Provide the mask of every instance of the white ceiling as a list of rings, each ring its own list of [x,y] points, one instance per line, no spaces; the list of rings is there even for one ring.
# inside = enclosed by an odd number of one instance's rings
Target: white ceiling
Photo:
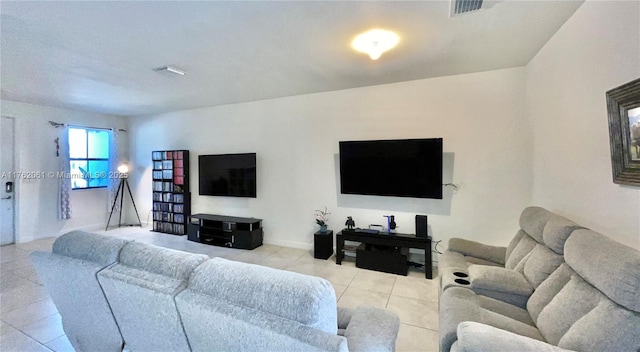
[[[580,5],[583,1],[485,1],[483,10],[449,18],[449,1],[382,1],[204,2],[87,1],[77,2],[1,2],[1,97],[5,99],[89,111],[121,115],[138,115],[344,89],[527,65],[529,61]],[[375,27],[393,30],[402,37],[398,47],[375,61],[349,47],[354,35]],[[187,72],[185,76],[154,72],[153,67],[171,65]]]

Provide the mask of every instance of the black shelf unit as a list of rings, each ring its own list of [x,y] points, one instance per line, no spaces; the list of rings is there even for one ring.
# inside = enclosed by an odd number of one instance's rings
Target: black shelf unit
[[[189,171],[189,150],[170,150],[168,151],[152,151],[152,158],[153,168],[152,172],[153,204],[153,231],[179,235],[185,235],[187,232],[187,225],[191,211],[190,206]]]
[[[263,238],[262,219],[227,216],[207,214],[195,214],[190,217],[188,228],[188,240],[206,244],[242,249],[253,249],[262,245]]]

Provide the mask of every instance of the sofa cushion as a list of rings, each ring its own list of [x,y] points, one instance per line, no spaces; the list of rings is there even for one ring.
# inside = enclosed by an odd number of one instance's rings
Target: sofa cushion
[[[128,285],[135,285],[145,289],[152,290],[156,292],[172,296],[183,289],[185,285],[184,281],[170,277],[153,273],[119,264],[116,264],[100,275],[107,278],[116,279]]]
[[[546,343],[538,340],[519,335],[490,326],[473,322],[463,322],[458,325],[457,332],[459,339],[451,348],[451,352],[488,352],[507,351],[530,352],[573,352]]]
[[[543,243],[543,234],[544,228],[549,220],[554,214],[546,209],[539,207],[534,206],[530,207],[526,207],[521,214],[519,224],[520,222],[520,228],[526,232],[530,236],[539,243]]]
[[[53,244],[52,249],[52,253],[72,258],[93,262],[105,266],[112,264],[117,261],[120,252],[123,246],[132,241],[119,238],[97,234],[81,231],[72,231],[57,238]]]
[[[525,277],[533,287],[537,287],[564,262],[563,256],[555,253],[544,245],[537,245],[535,249],[532,251],[523,268],[523,272]]]
[[[544,244],[550,249],[556,253],[562,255],[564,252],[564,245],[569,236],[577,229],[583,228],[572,221],[558,215],[555,215],[549,219],[543,231],[543,236]]]
[[[523,309],[507,303],[503,301],[480,295],[476,296],[478,304],[482,308],[488,310],[519,321],[528,325],[535,326],[527,310]]]
[[[333,334],[337,334],[337,312],[335,292],[329,282],[321,278],[255,265],[237,262],[219,258],[213,258],[197,268],[189,282],[189,289],[193,291],[203,293],[234,305],[247,307],[299,322],[305,325]]]
[[[521,274],[522,275],[524,275],[524,267],[527,261],[531,255],[533,251],[532,249],[531,251],[527,253],[513,269],[515,271]],[[536,245],[537,247],[537,242]],[[535,245],[534,248],[535,250]]]
[[[578,274],[612,300],[624,307],[640,313],[640,252],[610,239],[602,235],[587,229],[579,229],[567,241],[565,247],[565,260]]]
[[[223,351],[302,351],[316,352],[327,351],[348,352],[347,338],[335,334],[331,334],[283,317],[274,315],[264,311],[234,304],[211,295],[188,288],[176,296],[175,301],[181,316],[190,345],[190,350],[194,352]],[[252,295],[261,295],[263,299],[281,302],[285,301],[282,297],[263,295],[258,291]],[[163,349],[160,351],[170,351],[170,349]],[[213,277],[211,282],[219,278]]]
[[[526,236],[526,233],[521,229],[519,229],[516,234],[511,240],[507,246],[506,250],[505,259],[506,257],[505,263],[505,267],[506,265],[506,261],[511,255],[514,249],[518,244],[521,240],[523,236]]]
[[[579,351],[631,351],[640,349],[640,314],[627,310],[620,306],[608,300],[602,300],[594,309],[590,311],[575,323],[571,327],[563,337],[559,341],[558,346],[564,348]]]
[[[126,343],[131,351],[182,351],[189,350],[189,343],[184,331],[182,322],[173,298],[185,288],[191,272],[201,263],[209,258],[205,255],[188,253],[141,243],[134,242],[128,244],[122,249],[119,262],[99,273],[98,277]]]
[[[535,323],[540,313],[552,300],[569,281],[575,273],[565,262],[557,269],[544,281],[537,287],[527,302],[527,310]]]
[[[592,310],[604,299],[603,295],[577,275],[575,273],[569,281],[542,311],[537,318],[537,326],[549,344],[557,345],[564,334],[566,334],[573,324]]]
[[[519,231],[515,238],[519,238],[518,239],[517,243],[510,243],[510,247],[513,244],[510,251],[508,251],[507,257],[505,263],[505,267],[509,269],[514,269],[518,264],[522,262],[525,257],[535,248],[538,243],[533,238],[526,234],[523,230],[519,230]]]
[[[119,263],[123,265],[156,274],[173,278],[180,280],[187,280],[196,266],[210,258],[206,255],[189,253],[171,249],[159,247],[137,242],[132,242],[125,246],[120,253]]]
[[[509,316],[483,308],[482,304],[487,304],[485,298],[479,299],[480,296],[469,289],[458,287],[451,287],[441,293],[440,300],[439,328],[440,346],[440,351],[449,351],[450,347],[457,340],[456,333],[458,324],[465,321],[473,321],[493,326],[505,330],[539,340],[545,340],[537,328],[521,321],[523,319],[515,319]],[[520,318],[522,313],[517,307],[513,307],[514,313],[510,314]],[[508,309],[507,306],[502,306],[501,309]]]

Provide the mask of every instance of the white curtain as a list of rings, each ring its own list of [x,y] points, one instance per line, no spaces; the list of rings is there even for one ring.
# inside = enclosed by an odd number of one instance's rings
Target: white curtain
[[[114,177],[117,173],[118,161],[118,132],[114,130],[109,130],[109,174],[108,191],[109,195],[108,200],[108,210],[111,211],[111,207],[113,206],[117,196],[118,187],[120,183],[120,178]],[[118,202],[115,206],[114,211],[119,211],[120,207]]]
[[[59,134],[58,139],[59,147],[58,151],[59,169],[63,174],[64,176],[58,178],[58,189],[59,187],[58,196],[58,216],[59,220],[67,220],[71,218],[71,210],[70,195],[71,185],[70,170],[69,147],[69,130],[67,126],[65,126],[59,129]]]

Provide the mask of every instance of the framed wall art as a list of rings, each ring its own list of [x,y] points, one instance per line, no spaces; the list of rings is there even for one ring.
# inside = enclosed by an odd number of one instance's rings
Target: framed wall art
[[[613,182],[617,184],[640,186],[640,78],[610,90],[606,94],[609,125],[611,155],[613,176]]]

